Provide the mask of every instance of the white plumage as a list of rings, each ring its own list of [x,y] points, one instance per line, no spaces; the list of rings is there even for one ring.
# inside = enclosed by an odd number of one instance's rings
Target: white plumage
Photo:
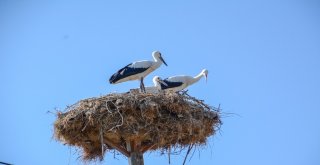
[[[153,79],[154,84],[155,86],[158,90],[173,91],[175,92],[180,91],[197,82],[202,78],[200,77],[205,77],[206,81],[207,80],[208,70],[204,69],[198,75],[194,77],[182,75],[177,76],[173,76],[165,79],[161,79],[159,76],[155,76]]]
[[[145,92],[145,89],[143,81],[144,77],[145,77],[150,73],[160,67],[163,62],[166,66],[167,66],[166,62],[164,60],[161,55],[162,54],[158,51],[154,51],[152,54],[154,61],[149,61],[145,60],[141,61],[138,61],[131,63],[119,70],[110,77],[109,81],[111,84],[115,84],[128,81],[135,80],[140,80],[140,87],[141,91]]]

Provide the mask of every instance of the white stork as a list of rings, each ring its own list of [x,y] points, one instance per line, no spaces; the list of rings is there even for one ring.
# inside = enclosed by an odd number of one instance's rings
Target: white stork
[[[140,80],[140,87],[141,91],[145,92],[145,89],[143,81],[144,77],[145,77],[150,73],[160,67],[161,64],[163,63],[167,66],[166,62],[164,60],[161,55],[162,54],[158,51],[153,51],[152,54],[154,61],[149,61],[145,60],[141,61],[138,61],[131,63],[119,70],[111,76],[109,80],[110,84],[115,84],[132,80]]]
[[[180,91],[197,82],[201,79],[202,76],[205,77],[205,78],[207,82],[208,70],[204,69],[198,75],[194,77],[182,75],[177,76],[173,76],[162,80],[159,76],[155,76],[153,79],[154,84],[157,88],[159,90],[169,91],[173,91],[175,92]]]

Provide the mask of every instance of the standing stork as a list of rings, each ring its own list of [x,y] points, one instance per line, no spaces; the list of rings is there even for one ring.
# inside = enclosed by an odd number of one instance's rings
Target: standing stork
[[[205,78],[207,82],[208,70],[204,69],[198,74],[198,75],[194,77],[182,75],[177,76],[173,76],[162,80],[159,76],[155,76],[153,79],[154,84],[157,88],[158,90],[173,91],[175,92],[180,91],[197,82],[201,79],[202,76],[205,77]]]
[[[153,51],[152,54],[154,61],[149,61],[145,60],[141,61],[138,61],[131,63],[119,70],[111,76],[109,80],[110,84],[115,84],[128,81],[135,80],[140,80],[140,88],[142,92],[145,92],[145,87],[143,81],[144,77],[145,77],[150,73],[160,67],[163,62],[167,67],[167,65],[159,51]]]

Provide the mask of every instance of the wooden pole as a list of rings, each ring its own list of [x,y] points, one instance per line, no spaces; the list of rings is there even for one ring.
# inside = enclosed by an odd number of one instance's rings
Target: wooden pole
[[[129,165],[144,165],[143,154],[140,150],[140,144],[136,144],[133,142],[128,142],[126,143],[127,145],[127,150],[130,154],[128,158],[128,161]]]
[[[129,165],[144,165],[143,154],[140,152],[132,152],[129,158],[128,157]]]

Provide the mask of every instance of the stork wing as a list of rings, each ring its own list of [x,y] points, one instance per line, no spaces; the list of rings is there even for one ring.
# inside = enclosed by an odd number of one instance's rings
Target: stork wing
[[[148,69],[150,67],[144,67],[146,68],[142,67],[138,68],[139,67],[134,67],[134,63],[131,63],[119,70],[114,74],[110,77],[109,81],[112,85],[112,83],[116,83],[117,81],[126,77],[130,77],[129,76],[141,73]]]
[[[160,83],[161,87],[162,90],[170,88],[173,88],[181,86],[183,83],[182,82],[178,82],[168,81],[168,79],[163,79],[165,80],[161,80],[165,83]]]

